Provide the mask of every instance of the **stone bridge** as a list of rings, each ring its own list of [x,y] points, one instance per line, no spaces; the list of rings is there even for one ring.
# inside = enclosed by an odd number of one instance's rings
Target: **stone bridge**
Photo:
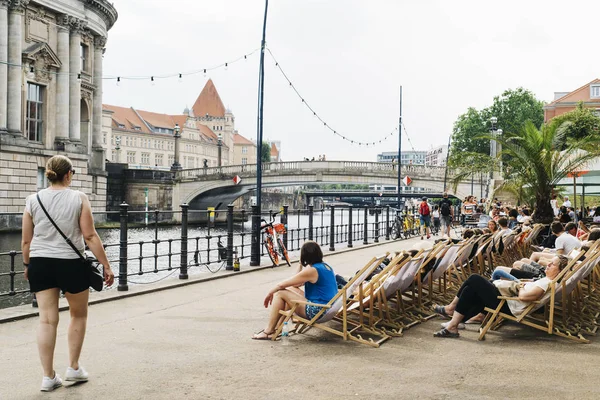
[[[294,161],[290,162],[263,163],[262,178],[262,187],[273,187],[328,184],[358,184],[397,185],[397,171],[392,164],[386,163],[351,161]],[[173,204],[189,203],[191,209],[204,209],[211,207],[222,209],[239,197],[256,188],[256,164],[182,170],[176,173],[173,191]],[[437,192],[443,191],[445,168],[439,167],[408,165],[402,167],[402,176],[408,176],[413,180],[410,186],[422,188]],[[447,190],[460,199],[471,193],[471,180],[461,181],[455,192],[451,183],[453,175],[449,169]],[[480,193],[480,185],[475,183],[473,187],[475,193]],[[237,175],[242,181],[236,185],[233,180]]]

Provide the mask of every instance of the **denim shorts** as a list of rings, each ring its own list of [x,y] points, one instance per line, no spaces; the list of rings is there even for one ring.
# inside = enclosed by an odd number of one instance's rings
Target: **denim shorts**
[[[425,215],[427,216],[422,216],[420,217],[420,221],[421,225],[426,227],[430,227],[431,223],[431,219],[430,215]]]
[[[306,305],[305,307],[305,311],[307,318],[307,319],[311,320],[321,311],[322,307],[318,306],[310,305]],[[324,313],[318,318],[320,319],[325,313]]]

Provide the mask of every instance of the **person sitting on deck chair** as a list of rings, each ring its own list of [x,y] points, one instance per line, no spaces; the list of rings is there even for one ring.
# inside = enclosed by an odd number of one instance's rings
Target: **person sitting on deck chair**
[[[264,300],[264,307],[267,308],[271,305],[269,321],[264,329],[254,335],[251,339],[260,340],[271,340],[278,322],[283,317],[279,314],[280,310],[288,309],[294,301],[306,301],[319,304],[326,304],[337,294],[338,290],[334,271],[330,266],[323,262],[323,252],[317,243],[313,241],[306,241],[301,248],[299,272],[294,276],[278,284],[270,290]],[[320,311],[322,307],[307,304],[303,307],[296,308],[295,313],[304,318],[311,319]],[[305,291],[298,289],[304,285]]]
[[[546,265],[547,261],[556,255],[568,255],[572,250],[581,248],[582,243],[575,237],[568,233],[563,229],[563,225],[559,222],[554,222],[551,226],[551,232],[557,236],[555,243],[555,250],[549,249],[545,249],[544,251],[532,253],[529,259],[542,265]]]
[[[440,331],[434,333],[434,337],[447,338],[456,338],[460,336],[458,332],[459,325],[463,320],[467,320],[478,314],[484,312],[485,307],[496,309],[500,303],[498,296],[502,295],[495,285],[483,276],[475,274],[469,277],[462,285],[453,301],[445,306],[436,305],[434,311],[442,316],[452,318]],[[533,282],[527,282],[518,286],[518,300],[508,300],[502,308],[501,312],[518,316],[534,301],[540,300],[549,293],[548,289],[551,282],[568,264],[569,260],[565,257],[554,256],[546,268],[546,277]]]

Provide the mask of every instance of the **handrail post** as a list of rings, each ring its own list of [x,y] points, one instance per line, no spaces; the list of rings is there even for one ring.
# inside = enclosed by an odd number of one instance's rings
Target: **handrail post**
[[[287,205],[283,205],[283,213],[280,218],[280,222],[284,225],[285,229],[282,240],[283,240],[284,247],[287,249],[288,247],[288,232],[287,234],[288,227],[288,210],[289,206]]]
[[[225,269],[229,271],[233,271],[233,238],[234,220],[233,222],[234,216],[234,207],[232,203],[227,206],[227,263]]]
[[[390,207],[391,206],[387,205],[386,212],[386,227],[385,232],[386,232],[385,236],[385,240],[388,241],[390,240]]]
[[[259,213],[257,205],[252,205],[252,218],[251,247],[250,266],[260,266],[260,235],[261,217]]]
[[[363,225],[364,223],[363,238],[363,243],[364,245],[368,244],[368,217],[367,215],[368,211],[368,207],[365,207],[364,210],[364,220]]]
[[[353,215],[352,217],[353,212],[353,208],[350,204],[349,209],[348,229],[348,243],[347,248],[352,248],[353,246],[352,241],[353,237]]]
[[[313,217],[314,205],[309,205],[308,208],[308,218],[309,216],[308,223],[308,240],[313,240]]]
[[[128,266],[128,204],[123,202],[120,206],[120,226],[119,269],[118,284],[117,291],[128,291],[128,281],[127,283]]]
[[[379,241],[379,214],[381,210],[381,208],[379,207],[375,207],[374,209],[375,213],[375,217],[374,234],[374,243],[378,243]]]
[[[189,205],[185,203],[180,205],[182,213],[181,226],[181,243],[180,266],[180,270],[179,279],[188,279],[187,266],[187,257],[188,223],[188,211]]]
[[[329,247],[329,251],[335,251],[335,206],[331,206],[330,209],[330,225],[329,240],[330,244]]]

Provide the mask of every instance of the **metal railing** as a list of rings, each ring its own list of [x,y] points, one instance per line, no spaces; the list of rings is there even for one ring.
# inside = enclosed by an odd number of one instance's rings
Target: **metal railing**
[[[116,276],[116,288],[120,291],[127,291],[130,284],[147,284],[168,278],[177,272],[179,279],[188,279],[190,267],[215,272],[213,266],[217,265],[219,269],[233,270],[234,257],[244,260],[251,257],[251,231],[248,224],[252,211],[237,210],[231,205],[225,210],[214,211],[204,210],[190,210],[188,204],[182,204],[179,211],[130,211],[128,204],[121,204],[120,211],[94,212],[94,219],[99,220],[118,222],[118,232],[103,244]],[[332,252],[341,247],[352,247],[358,242],[365,244],[390,239],[390,228],[395,216],[389,207],[353,207],[316,210],[311,206],[304,210],[290,210],[284,205],[279,216],[280,222],[286,224],[287,230],[282,238],[285,246],[289,252],[298,251],[306,240],[313,240]],[[23,276],[21,251],[14,249],[0,252],[0,308],[4,307],[2,300],[19,296],[28,296],[28,286]],[[162,227],[176,219],[181,220],[170,237],[163,237]],[[215,220],[220,220],[225,212],[226,229],[215,224]],[[274,210],[262,213],[265,218],[274,215]],[[265,256],[265,247],[261,245],[260,257]]]

